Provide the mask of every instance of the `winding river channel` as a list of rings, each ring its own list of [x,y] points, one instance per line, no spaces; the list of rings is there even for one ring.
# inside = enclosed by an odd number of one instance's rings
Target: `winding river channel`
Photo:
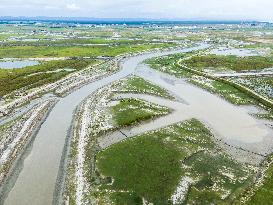
[[[159,98],[145,97],[145,95],[137,97],[171,107],[176,110],[175,115],[170,115],[166,118],[160,119],[136,128],[125,131],[129,134],[133,135],[137,133],[150,130],[193,117],[199,118],[203,121],[226,141],[232,144],[241,145],[246,149],[250,149],[256,152],[265,154],[272,146],[270,135],[272,131],[259,121],[249,115],[248,110],[232,105],[224,100],[197,87],[189,84],[183,80],[153,70],[142,64],[143,61],[149,58],[178,53],[191,51],[205,48],[208,45],[202,45],[196,47],[185,49],[144,54],[127,58],[122,62],[120,71],[112,75],[91,83],[77,90],[65,97],[60,99],[50,113],[38,132],[36,137],[31,146],[18,166],[17,172],[6,189],[8,193],[4,203],[6,205],[47,205],[52,204],[57,180],[64,148],[67,137],[73,118],[73,114],[78,105],[93,92],[102,87],[134,73],[154,83],[163,87],[175,95],[182,100],[170,103]],[[110,135],[101,140],[101,146],[106,148]]]
[[[27,150],[23,160],[17,168],[16,174],[12,178],[6,191],[9,192],[4,202],[5,205],[38,205],[47,205],[52,204],[57,177],[59,172],[60,164],[67,135],[69,131],[73,118],[73,112],[80,103],[93,92],[102,87],[111,83],[134,73],[138,64],[146,59],[154,57],[184,52],[188,52],[206,47],[206,45],[202,45],[197,47],[172,51],[156,52],[153,53],[140,55],[126,59],[123,63],[120,71],[112,75],[91,83],[79,89],[60,100],[52,110],[40,129],[31,147]]]

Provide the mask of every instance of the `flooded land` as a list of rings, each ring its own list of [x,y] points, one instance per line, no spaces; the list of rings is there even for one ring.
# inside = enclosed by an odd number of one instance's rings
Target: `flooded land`
[[[0,28],[0,204],[7,205],[82,205],[89,204],[106,205],[114,204],[119,205],[202,204],[271,204],[273,198],[273,44],[267,40],[273,38],[273,26],[265,24],[188,24],[178,23],[153,25],[140,23],[131,25],[121,24],[78,24],[51,22],[28,23],[4,22]]]

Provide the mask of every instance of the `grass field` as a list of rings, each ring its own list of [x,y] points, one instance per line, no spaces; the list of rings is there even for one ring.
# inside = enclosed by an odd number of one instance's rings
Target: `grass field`
[[[118,104],[111,107],[111,112],[113,116],[113,119],[117,127],[118,126],[119,127],[131,125],[142,121],[150,119],[157,116],[163,115],[169,113],[169,109],[164,107],[159,106],[154,104],[139,100],[135,99],[122,99]]]
[[[143,40],[137,40],[117,39],[97,38],[84,38],[76,37],[68,39],[60,40],[62,39],[55,39],[54,41],[49,37],[48,37],[41,35],[35,35],[33,36],[29,36],[30,39],[39,39],[39,41],[10,41],[2,43],[3,46],[54,46],[67,46],[80,45],[84,45],[88,46],[88,44],[96,44],[121,45],[129,45],[142,44],[146,42]],[[4,35],[0,35],[0,40],[5,37]]]
[[[0,93],[0,97],[10,93],[15,90],[22,88],[29,88],[27,89],[38,87],[45,84],[54,82],[65,76],[73,71],[67,70],[65,69],[73,69],[74,71],[78,70],[82,69],[96,62],[95,60],[65,60],[61,61],[50,61],[42,63],[38,65],[25,67],[18,69],[0,69],[0,87],[1,85]]]
[[[273,166],[271,165],[268,170],[267,170],[265,179],[262,185],[256,190],[254,194],[246,204],[249,205],[261,205],[259,204],[267,205],[271,205],[273,200]]]
[[[0,41],[5,40],[9,38],[9,35],[7,34],[0,34]]]
[[[206,69],[204,68],[217,69],[221,68],[223,69],[236,71],[257,70],[271,67],[273,66],[273,62],[272,58],[268,57],[256,56],[244,57],[230,56],[214,55],[210,55],[194,56],[191,58],[183,61],[188,67],[201,70]]]
[[[174,46],[174,44],[161,43],[163,44],[148,44],[130,45],[108,46],[36,46],[0,46],[0,54],[1,58],[20,58],[41,57],[86,57],[109,56],[115,56],[121,54],[132,52],[136,52],[156,48],[164,48]]]
[[[131,191],[141,197],[143,197],[156,204],[165,204],[169,196],[171,195],[175,188],[179,179],[181,171],[180,164],[180,160],[181,156],[179,151],[174,149],[169,145],[164,144],[163,140],[158,140],[154,138],[149,139],[140,137],[133,140],[129,140],[126,142],[116,145],[109,149],[98,155],[98,167],[102,174],[113,177],[114,181],[110,188],[114,190],[120,190]]]
[[[249,205],[261,205],[259,204],[267,205],[271,205],[273,201],[273,165],[271,164],[265,173],[265,177],[263,181],[261,186],[259,186],[257,190],[254,193],[254,194],[246,204]]]
[[[231,78],[231,80],[237,83],[239,83],[264,96],[270,99],[273,99],[273,78],[271,77],[242,77],[238,78]]]
[[[133,76],[120,81],[120,85],[117,90],[117,92],[135,93],[139,93],[146,94],[155,95],[171,99],[173,99],[173,97],[164,89],[147,81],[142,78],[135,76]]]
[[[193,119],[185,122],[174,125],[120,142],[98,153],[97,158],[97,166],[102,178],[111,177],[111,180],[106,180],[102,183],[96,196],[100,198],[109,198],[116,205],[125,200],[129,204],[140,204],[140,199],[144,199],[151,203],[158,204],[172,204],[171,198],[179,185],[180,180],[186,177],[190,178],[190,185],[186,188],[188,191],[181,202],[187,204],[230,204],[235,196],[242,191],[244,187],[248,185],[252,175],[251,169],[247,166],[238,163],[219,150],[212,140],[212,134],[198,121]]]
[[[255,100],[246,94],[235,88],[227,84],[223,83],[219,81],[208,79],[204,77],[200,76],[193,76],[189,81],[194,84],[199,86],[211,92],[219,95],[224,98],[228,101],[234,104],[238,105],[253,104],[257,103]]]
[[[175,75],[179,77],[190,77],[193,75],[187,71],[184,70],[177,67],[175,64],[180,58],[184,58],[189,56],[192,54],[190,53],[185,53],[183,54],[178,54],[160,57],[156,58],[152,58],[145,61],[145,63],[149,65],[154,69],[171,74]]]

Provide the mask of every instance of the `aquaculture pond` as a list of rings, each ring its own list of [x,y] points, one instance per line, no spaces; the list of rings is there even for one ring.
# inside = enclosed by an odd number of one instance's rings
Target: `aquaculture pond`
[[[25,68],[23,67],[38,65],[39,63],[38,61],[28,60],[7,60],[3,61],[0,61],[0,69],[12,69]]]

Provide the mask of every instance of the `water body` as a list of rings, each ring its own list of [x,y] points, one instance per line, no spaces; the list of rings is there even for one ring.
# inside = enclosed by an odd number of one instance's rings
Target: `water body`
[[[222,98],[208,92],[194,85],[188,83],[183,79],[179,79],[173,76],[152,70],[148,66],[140,64],[138,67],[136,74],[145,79],[150,81],[155,84],[157,84],[175,94],[180,98],[188,105],[186,109],[181,106],[182,113],[180,114],[184,117],[195,117],[206,123],[209,127],[213,129],[215,133],[229,144],[238,146],[238,145],[256,152],[264,154],[272,150],[272,142],[273,132],[266,127],[261,121],[248,114],[248,110],[232,104],[226,101]]]
[[[241,57],[254,56],[258,56],[260,53],[257,51],[249,49],[241,49],[235,48],[219,47],[221,48],[213,49],[209,52],[210,54],[221,55],[233,55]]]
[[[110,76],[89,84],[72,93],[59,101],[53,109],[38,133],[30,151],[24,160],[17,178],[14,178],[14,187],[8,187],[10,191],[4,204],[7,205],[47,205],[52,204],[53,196],[61,158],[67,134],[73,118],[73,112],[82,100],[98,89],[108,84],[132,74],[138,75],[154,83],[163,87],[177,95],[181,102],[170,102],[154,97],[142,97],[144,99],[171,107],[177,111],[173,114],[141,126],[126,131],[132,135],[167,125],[169,123],[196,117],[211,127],[215,132],[219,136],[230,143],[241,145],[254,150],[256,146],[259,152],[266,152],[272,144],[272,132],[258,121],[249,115],[245,109],[241,109],[237,106],[232,105],[221,98],[207,92],[180,79],[150,69],[140,63],[149,58],[182,52],[188,52],[194,50],[201,49],[205,47],[204,45],[195,48],[181,50],[140,55],[126,59],[122,64],[122,69],[117,73]]]
[[[67,96],[61,99],[54,107],[39,131],[28,154],[27,153],[21,166],[18,167],[18,175],[13,177],[11,180],[11,187],[6,187],[9,193],[4,203],[6,205],[47,205],[52,204],[55,187],[61,159],[66,137],[72,121],[73,116],[73,112],[80,103],[82,101],[93,92],[102,87],[134,73],[139,63],[149,58],[178,53],[183,52],[188,52],[200,49],[204,49],[208,45],[202,45],[197,47],[172,51],[158,52],[136,56],[126,59],[122,64],[122,70],[110,76],[89,84],[79,89]]]
[[[12,113],[5,117],[1,117],[0,120],[0,126],[5,124],[14,120],[20,116],[24,115],[26,113],[34,107],[41,103],[45,102],[47,100],[57,98],[55,95],[51,94],[47,94],[42,97],[41,98],[32,100],[31,102],[22,108],[21,107],[14,109]]]
[[[13,69],[24,68],[24,67],[37,65],[40,63],[37,61],[27,60],[23,60],[19,61],[18,60],[14,61],[7,60],[9,61],[0,61],[0,69]]]
[[[136,98],[171,108],[174,111],[170,114],[137,126],[125,128],[108,134],[99,139],[99,146],[103,149],[123,140],[128,137],[132,137],[153,130],[157,129],[176,123],[194,118],[196,118],[206,124],[215,133],[215,137],[233,146],[238,148],[240,147],[246,150],[264,155],[272,150],[273,144],[272,138],[273,134],[273,131],[266,126],[263,122],[263,120],[256,119],[249,114],[251,107],[248,109],[230,104],[223,99],[219,97],[186,82],[182,79],[178,79],[163,73],[152,70],[144,66],[143,68],[137,69],[137,75],[146,79],[155,84],[159,85],[172,92],[178,97],[179,101],[174,101],[154,96],[139,94],[121,94],[116,97],[118,98]]]

